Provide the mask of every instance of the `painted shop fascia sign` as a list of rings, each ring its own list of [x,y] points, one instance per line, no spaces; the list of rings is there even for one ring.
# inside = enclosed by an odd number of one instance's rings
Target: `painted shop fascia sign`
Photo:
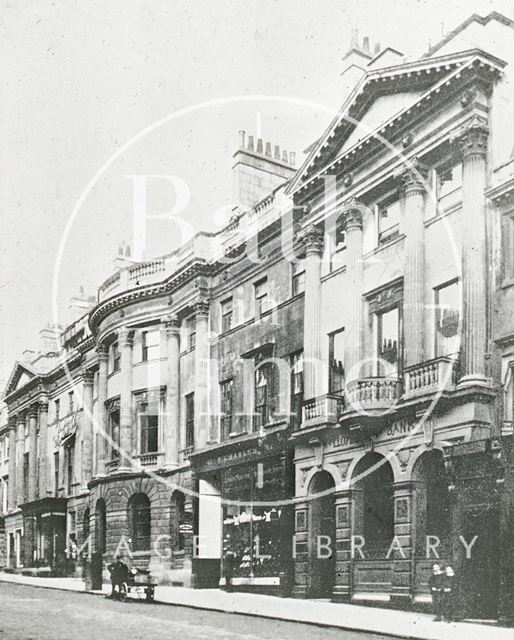
[[[250,446],[243,446],[247,443],[234,443],[234,447],[224,453],[207,457],[203,457],[201,460],[197,459],[194,462],[194,466],[200,471],[222,468],[236,464],[255,461],[276,453],[280,453],[284,447],[284,443],[283,439],[271,434],[252,442]]]
[[[381,433],[372,434],[364,441],[356,432],[346,432],[337,434],[335,437],[327,442],[327,448],[336,450],[348,448],[355,446],[359,446],[366,444],[384,441],[395,437],[407,435],[416,428],[417,423],[415,420],[411,421],[405,420],[397,420],[388,425]]]
[[[76,433],[78,422],[77,416],[77,412],[76,412],[61,419],[58,423],[56,427],[56,432],[54,436],[54,444],[57,446],[61,445],[64,441]]]

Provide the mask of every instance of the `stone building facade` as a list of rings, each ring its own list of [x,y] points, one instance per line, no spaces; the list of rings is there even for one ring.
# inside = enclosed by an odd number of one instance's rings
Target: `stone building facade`
[[[514,420],[512,285],[514,281],[514,137],[510,125],[513,22],[498,14],[471,18],[418,60],[406,62],[397,50],[370,51],[369,43],[352,42],[342,80],[349,88],[344,105],[297,170],[292,156],[243,134],[233,161],[235,215],[219,233],[200,233],[171,254],[141,263],[120,257],[117,270],[101,285],[92,308],[62,333],[59,349],[49,337],[41,354],[15,366],[4,395],[10,420],[0,428],[7,566],[12,569],[64,572],[78,569],[72,561],[83,547],[108,559],[120,551],[165,582],[203,587],[225,584],[230,551],[233,587],[407,607],[429,603],[427,577],[435,557],[455,567],[460,580],[459,607],[463,614],[511,617],[513,558],[508,538],[513,516],[512,427]]]

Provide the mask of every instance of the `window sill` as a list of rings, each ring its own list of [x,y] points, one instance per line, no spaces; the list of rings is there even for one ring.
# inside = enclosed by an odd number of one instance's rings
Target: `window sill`
[[[402,242],[405,238],[405,234],[401,234],[388,242],[377,246],[363,255],[363,259],[365,260],[393,246]]]

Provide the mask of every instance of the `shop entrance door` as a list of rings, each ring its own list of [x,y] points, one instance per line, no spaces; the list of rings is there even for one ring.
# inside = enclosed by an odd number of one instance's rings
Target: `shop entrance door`
[[[317,598],[329,598],[332,594],[335,577],[335,509],[334,490],[335,484],[332,476],[328,472],[322,471],[314,476],[310,484],[309,493],[312,498],[310,503],[309,534],[310,585],[309,596]]]

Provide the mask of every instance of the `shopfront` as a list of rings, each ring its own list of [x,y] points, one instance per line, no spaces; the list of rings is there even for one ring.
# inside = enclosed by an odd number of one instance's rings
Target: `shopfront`
[[[283,438],[277,434],[258,440],[228,444],[215,456],[197,455],[194,463],[199,487],[197,527],[199,537],[198,555],[193,564],[197,586],[225,586],[227,574],[231,575],[231,582],[234,589],[261,591],[275,593],[287,591],[291,581],[292,567],[291,539],[293,531],[292,508],[288,501],[292,494],[292,462]]]

